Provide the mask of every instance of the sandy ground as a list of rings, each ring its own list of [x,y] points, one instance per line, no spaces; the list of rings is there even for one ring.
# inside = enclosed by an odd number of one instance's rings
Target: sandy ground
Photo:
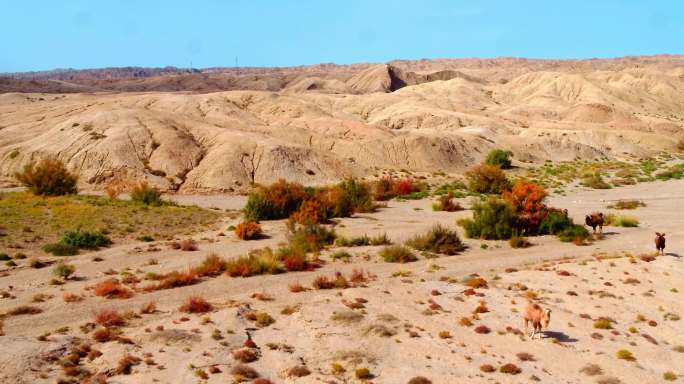
[[[674,345],[683,345],[684,322],[665,319],[665,313],[683,314],[684,268],[680,254],[684,241],[680,208],[684,202],[684,180],[642,184],[604,191],[579,189],[550,199],[551,205],[565,208],[580,223],[585,213],[604,208],[616,199],[641,199],[648,206],[624,213],[635,216],[642,222],[638,228],[605,228],[605,239],[580,247],[550,237],[532,238],[533,248],[512,250],[506,242],[465,240],[470,248],[460,255],[397,265],[382,262],[376,254],[380,247],[360,247],[347,250],[354,255],[351,262],[329,261],[318,271],[246,278],[214,277],[190,287],[134,295],[127,300],[110,300],[95,296],[86,288],[108,277],[103,272],[129,270],[142,278],[146,272],[166,272],[197,264],[212,251],[227,259],[245,254],[251,249],[277,245],[284,240],[285,224],[282,220],[262,223],[268,238],[257,241],[239,241],[233,234],[199,233],[200,251],[193,252],[174,251],[159,243],[159,251],[147,252],[148,244],[122,245],[68,259],[77,269],[77,279],[59,287],[49,286],[53,268],[20,268],[0,278],[0,289],[9,292],[13,297],[0,299],[0,312],[25,304],[43,308],[43,313],[5,318],[2,346],[9,352],[0,356],[0,381],[11,383],[55,382],[63,369],[44,358],[49,355],[62,357],[73,338],[89,339],[78,327],[91,320],[95,311],[105,308],[137,312],[142,304],[155,300],[158,312],[130,320],[122,333],[134,343],[92,343],[104,355],[82,364],[93,372],[113,369],[125,353],[154,360],[154,366],[143,363],[134,367],[132,375],[113,375],[109,383],[203,383],[191,367],[216,366],[222,372],[209,375],[208,383],[231,382],[230,370],[237,364],[230,354],[245,342],[245,329],[251,329],[261,357],[248,365],[275,383],[361,382],[353,376],[356,368],[368,367],[375,383],[404,383],[414,376],[425,376],[435,383],[599,382],[615,378],[624,383],[660,382],[665,371],[684,374],[684,354],[673,351]],[[340,220],[336,228],[338,234],[351,235],[386,233],[397,244],[439,222],[454,228],[456,219],[470,215],[469,210],[455,213],[432,212],[430,200],[392,202],[378,212]],[[542,305],[552,309],[552,321],[543,340],[530,340],[515,333],[522,328],[521,312],[526,301],[520,283],[539,295]],[[359,267],[376,276],[363,286],[341,290],[311,290],[292,294],[287,287],[297,281],[308,288],[317,275],[347,274]],[[202,315],[184,315],[177,308],[189,295],[201,295],[215,306],[208,323]],[[667,232],[667,254],[649,263],[627,257],[600,260],[596,257],[652,254],[654,231]],[[239,200],[225,202],[220,196],[183,197],[181,202],[229,209],[239,207]],[[465,296],[462,279],[475,272],[489,281],[489,289],[477,289],[477,295]],[[260,329],[243,316],[246,306],[269,313],[276,322]],[[348,322],[333,321],[333,314],[352,311],[342,304],[360,298],[367,301]],[[497,368],[506,363],[513,363],[523,371],[516,375],[480,372],[480,366],[487,363]],[[459,319],[470,315],[482,300],[488,308],[471,327],[459,325]],[[305,365],[312,374],[300,378],[288,377],[287,370],[297,365]],[[593,323],[599,317],[614,318],[613,330],[593,329]],[[64,326],[71,327],[65,335],[50,335],[46,341],[37,341],[37,336]],[[591,377],[579,370],[589,363],[598,364],[604,372]],[[75,303],[62,302],[63,292],[81,293],[86,299]],[[637,359],[633,362],[616,359],[616,351],[627,348]],[[32,297],[39,292],[54,296],[43,303],[31,304]],[[250,297],[258,292],[273,296],[273,301],[261,301]],[[534,355],[534,361],[522,361],[515,355],[523,351]],[[333,375],[331,363],[339,363],[346,371]],[[485,335],[473,331],[481,324],[492,330]],[[280,312],[288,305],[296,309],[290,316]],[[220,331],[222,339],[211,338],[215,329]],[[449,331],[450,338],[440,338],[441,331]],[[639,314],[647,321],[636,321]]]

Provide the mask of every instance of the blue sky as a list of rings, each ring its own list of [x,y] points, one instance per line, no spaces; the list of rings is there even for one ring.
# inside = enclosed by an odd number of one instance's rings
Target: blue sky
[[[283,66],[322,63],[384,62],[395,59],[519,56],[533,58],[582,58],[684,53],[684,1],[591,0],[539,1],[494,0],[490,1],[426,0],[418,1],[336,0],[233,0],[164,0],[0,0],[0,72],[39,70],[58,68],[88,68],[112,66],[167,66],[192,67],[233,66],[237,55],[241,66]]]

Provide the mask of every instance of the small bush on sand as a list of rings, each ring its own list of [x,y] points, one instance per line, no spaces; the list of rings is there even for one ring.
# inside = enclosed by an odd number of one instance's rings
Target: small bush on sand
[[[65,292],[63,295],[63,301],[69,303],[82,301],[83,299],[84,298],[76,294],[69,292]]]
[[[499,149],[492,149],[488,154],[486,158],[485,163],[489,165],[498,167],[502,169],[507,169],[511,168],[511,157],[514,155],[511,151]]]
[[[253,221],[281,219],[286,218],[298,210],[306,195],[303,185],[296,183],[289,183],[282,179],[269,186],[260,186],[248,196],[248,201],[244,209],[245,219]]]
[[[677,380],[678,376],[674,372],[670,371],[667,371],[663,373],[663,379],[667,381],[673,381]]]
[[[576,244],[580,244],[590,237],[590,233],[585,227],[581,225],[573,224],[573,225],[565,229],[558,234],[558,238],[563,242],[575,242]]]
[[[197,251],[198,249],[197,243],[195,240],[191,239],[184,239],[180,241],[179,245],[179,249],[183,251]]]
[[[474,330],[476,333],[481,334],[487,334],[491,332],[490,328],[484,325],[480,325],[476,327],[475,326]]]
[[[145,205],[154,206],[160,206],[164,204],[164,201],[162,200],[160,191],[154,187],[150,186],[145,182],[140,182],[133,187],[130,192],[131,200]]]
[[[125,322],[124,318],[114,309],[104,309],[94,314],[94,321],[95,323],[104,327],[111,327],[124,326]]]
[[[585,374],[588,376],[595,376],[603,374],[603,370],[599,365],[595,364],[586,364],[581,370],[580,368],[580,372]]]
[[[11,309],[6,312],[6,315],[10,316],[29,315],[42,313],[43,311],[41,308],[30,306],[23,305],[23,306],[16,307]]]
[[[410,379],[407,384],[432,384],[432,381],[422,376],[418,376]]]
[[[119,361],[115,372],[120,375],[128,375],[132,373],[132,367],[140,364],[141,360],[140,358],[131,355],[125,354]]]
[[[262,230],[260,225],[253,221],[246,221],[237,225],[235,229],[235,233],[237,237],[243,240],[252,240],[260,238],[262,234]]]
[[[487,282],[484,278],[477,276],[470,276],[470,277],[466,279],[465,284],[467,286],[476,289],[482,288],[486,288],[488,287],[488,283]]]
[[[464,209],[459,203],[454,201],[452,192],[449,193],[440,197],[437,202],[433,203],[432,207],[433,211],[437,211],[452,212],[460,211]]]
[[[56,276],[61,278],[67,281],[70,277],[75,271],[75,267],[72,265],[61,262],[53,269],[53,274]]]
[[[299,366],[295,366],[288,369],[286,375],[289,377],[302,377],[307,376],[311,374],[311,371],[306,367],[302,365],[297,365]]]
[[[598,319],[594,322],[593,327],[597,329],[606,329],[604,330],[612,329],[612,321],[609,319],[605,318],[601,318],[599,319]]]
[[[604,180],[600,173],[595,173],[595,174],[585,177],[581,181],[581,185],[589,188],[598,189],[608,189],[612,188],[611,185]]]
[[[622,349],[618,351],[617,350],[616,357],[619,359],[630,361],[635,361],[636,359],[630,351],[625,349]]]
[[[133,292],[121,285],[117,279],[112,278],[101,282],[95,285],[94,292],[96,296],[102,296],[111,299],[125,299],[129,298],[133,296]]]
[[[522,370],[514,364],[510,363],[509,363],[502,365],[498,370],[502,373],[516,375],[522,372]]]
[[[156,305],[157,304],[153,301],[145,303],[140,307],[140,313],[143,314],[152,314],[156,312],[157,310]]]
[[[244,363],[249,363],[258,360],[259,356],[258,351],[254,348],[242,348],[232,352],[233,358],[238,361]]]
[[[416,236],[407,241],[406,245],[417,250],[449,255],[454,255],[466,248],[458,236],[457,232],[449,229],[438,224],[429,230],[426,234]]]
[[[606,217],[606,225],[609,225],[619,227],[639,227],[639,220],[632,216],[625,216],[609,214]]]
[[[529,353],[525,352],[519,352],[521,353],[517,353],[516,355],[520,361],[535,361],[535,359],[533,355]]]
[[[232,277],[246,277],[265,274],[276,274],[284,272],[285,269],[279,259],[270,248],[252,250],[247,256],[242,256],[238,258],[232,259],[227,262],[226,269],[227,274]],[[305,259],[301,262],[304,263]]]
[[[509,241],[511,248],[526,248],[531,246],[532,244],[524,237],[517,236],[513,236]]]
[[[241,382],[248,381],[252,379],[255,379],[259,377],[259,373],[255,370],[249,366],[242,364],[238,364],[232,368],[231,373],[235,379],[236,382]]]
[[[288,244],[287,248],[293,253],[301,252],[305,253],[312,252],[318,252],[326,246],[331,244],[335,241],[336,235],[334,230],[329,230],[325,227],[317,224],[300,226],[295,225],[293,221],[288,221]]]
[[[355,371],[355,377],[360,380],[364,380],[371,379],[373,376],[369,370],[368,368],[357,368]]]
[[[514,207],[509,203],[502,199],[496,198],[490,198],[484,202],[475,202],[473,206],[473,218],[460,220],[459,223],[465,230],[466,236],[470,238],[489,239],[509,239],[517,232],[518,218]]]
[[[213,306],[203,298],[199,296],[191,296],[186,299],[186,301],[179,307],[179,311],[187,313],[205,313],[209,312],[213,310]]]
[[[379,253],[380,257],[386,262],[399,263],[403,263],[410,262],[418,260],[417,259],[413,252],[408,248],[404,246],[398,245],[392,245],[384,247]]]
[[[623,210],[632,210],[641,207],[645,207],[646,205],[643,201],[637,200],[620,200],[608,206],[607,207],[607,208]]]
[[[199,266],[195,267],[190,270],[191,273],[195,274],[199,277],[213,276],[217,276],[224,272],[227,268],[227,262],[214,253],[210,253],[212,254],[207,255]]]
[[[392,244],[386,234],[381,234],[373,237],[369,237],[369,236],[365,234],[358,237],[353,237],[349,238],[345,237],[337,237],[335,241],[335,245],[341,247],[371,246],[386,245]]]
[[[77,193],[77,176],[69,172],[61,161],[54,159],[44,159],[37,164],[31,163],[25,165],[23,171],[15,174],[15,177],[35,195],[46,196],[58,196]]]
[[[500,194],[510,189],[511,185],[504,172],[498,167],[486,164],[482,164],[474,167],[467,171],[465,175],[469,191],[476,193],[493,194]]]
[[[496,368],[490,364],[484,364],[480,366],[480,371],[484,372],[485,373],[491,373],[496,371]]]

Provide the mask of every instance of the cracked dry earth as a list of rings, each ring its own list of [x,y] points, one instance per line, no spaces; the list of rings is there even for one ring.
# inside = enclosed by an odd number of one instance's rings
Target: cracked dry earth
[[[2,312],[23,304],[41,307],[43,313],[5,318],[0,381],[11,383],[53,383],[65,374],[57,362],[84,341],[103,354],[81,360],[81,367],[106,374],[110,383],[222,383],[235,381],[235,367],[248,377],[251,371],[234,358],[246,359],[244,365],[275,383],[367,382],[380,383],[405,383],[420,375],[436,383],[647,383],[660,382],[668,372],[681,382],[684,364],[684,322],[677,318],[684,313],[681,212],[683,180],[642,184],[604,191],[576,189],[550,199],[553,206],[566,207],[577,222],[589,211],[603,208],[616,199],[640,199],[648,205],[629,212],[642,222],[638,228],[605,227],[605,238],[580,247],[550,237],[530,238],[535,245],[527,249],[511,249],[507,242],[466,240],[469,248],[460,255],[425,259],[403,265],[383,263],[376,254],[381,247],[347,248],[353,256],[349,262],[332,261],[327,250],[321,256],[326,264],[316,271],[244,278],[217,276],[188,287],[137,294],[128,299],[103,299],[85,288],[107,278],[104,271],[127,269],[142,279],[146,272],[166,272],[197,264],[211,251],[229,259],[256,247],[275,246],[284,239],[285,224],[281,221],[263,222],[267,239],[249,242],[207,233],[196,236],[213,239],[201,241],[197,252],[172,251],[160,244],[161,252],[135,252],[136,243],[72,257],[79,279],[58,287],[49,286],[50,269],[20,269],[0,278],[0,289],[13,285],[12,298],[0,299]],[[467,211],[452,213],[430,211],[430,200],[393,202],[378,212],[340,220],[336,231],[345,235],[386,233],[397,244],[439,222],[454,228],[456,219],[471,214]],[[80,326],[92,321],[94,311],[111,308],[135,312],[122,327],[119,341],[95,342],[92,333],[83,333]],[[523,336],[521,313],[528,298],[534,296],[553,313],[551,323],[540,341]],[[351,275],[355,269],[363,269],[366,280],[345,289],[316,290],[311,287],[316,276]],[[178,308],[190,295],[202,295],[215,309],[205,314],[185,314]],[[652,260],[654,231],[668,233],[667,253]],[[125,354],[136,357],[128,375],[115,372]],[[464,282],[473,273],[487,281],[487,287],[471,288]],[[81,302],[64,303],[62,293],[73,292],[85,296]],[[138,314],[143,303],[157,302],[154,314]],[[36,292],[54,296],[42,303],[29,303]],[[619,350],[631,351],[633,360],[618,359]],[[245,352],[248,330],[256,347]],[[359,380],[357,370],[367,368],[369,377]],[[295,293],[289,288],[299,282],[306,290]],[[36,338],[47,331],[53,332],[42,342]],[[265,321],[260,312],[268,313],[274,322]],[[147,265],[150,256],[158,260],[158,265]],[[595,328],[597,322],[609,323],[609,327]],[[196,200],[213,204],[206,196]],[[54,331],[67,325],[62,335]],[[91,261],[96,254],[103,262]]]

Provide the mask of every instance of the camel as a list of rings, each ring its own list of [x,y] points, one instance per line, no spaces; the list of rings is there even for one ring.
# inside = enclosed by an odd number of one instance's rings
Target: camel
[[[528,323],[532,322],[533,329],[530,338],[533,339],[536,334],[539,334],[539,339],[543,338],[542,337],[542,328],[547,328],[550,322],[551,314],[551,310],[542,308],[542,307],[535,303],[529,302],[525,308],[523,318],[524,316],[524,323],[525,333],[528,334]]]
[[[665,237],[665,233],[660,233],[656,232],[655,244],[657,252],[658,252],[662,255],[664,255],[664,251],[666,242]]]
[[[590,215],[586,215],[585,220],[585,224],[588,226],[592,227],[594,233],[596,233],[596,228],[598,225],[600,233],[602,233],[602,229],[604,222],[604,217],[603,213],[599,212],[600,213],[593,213]]]

